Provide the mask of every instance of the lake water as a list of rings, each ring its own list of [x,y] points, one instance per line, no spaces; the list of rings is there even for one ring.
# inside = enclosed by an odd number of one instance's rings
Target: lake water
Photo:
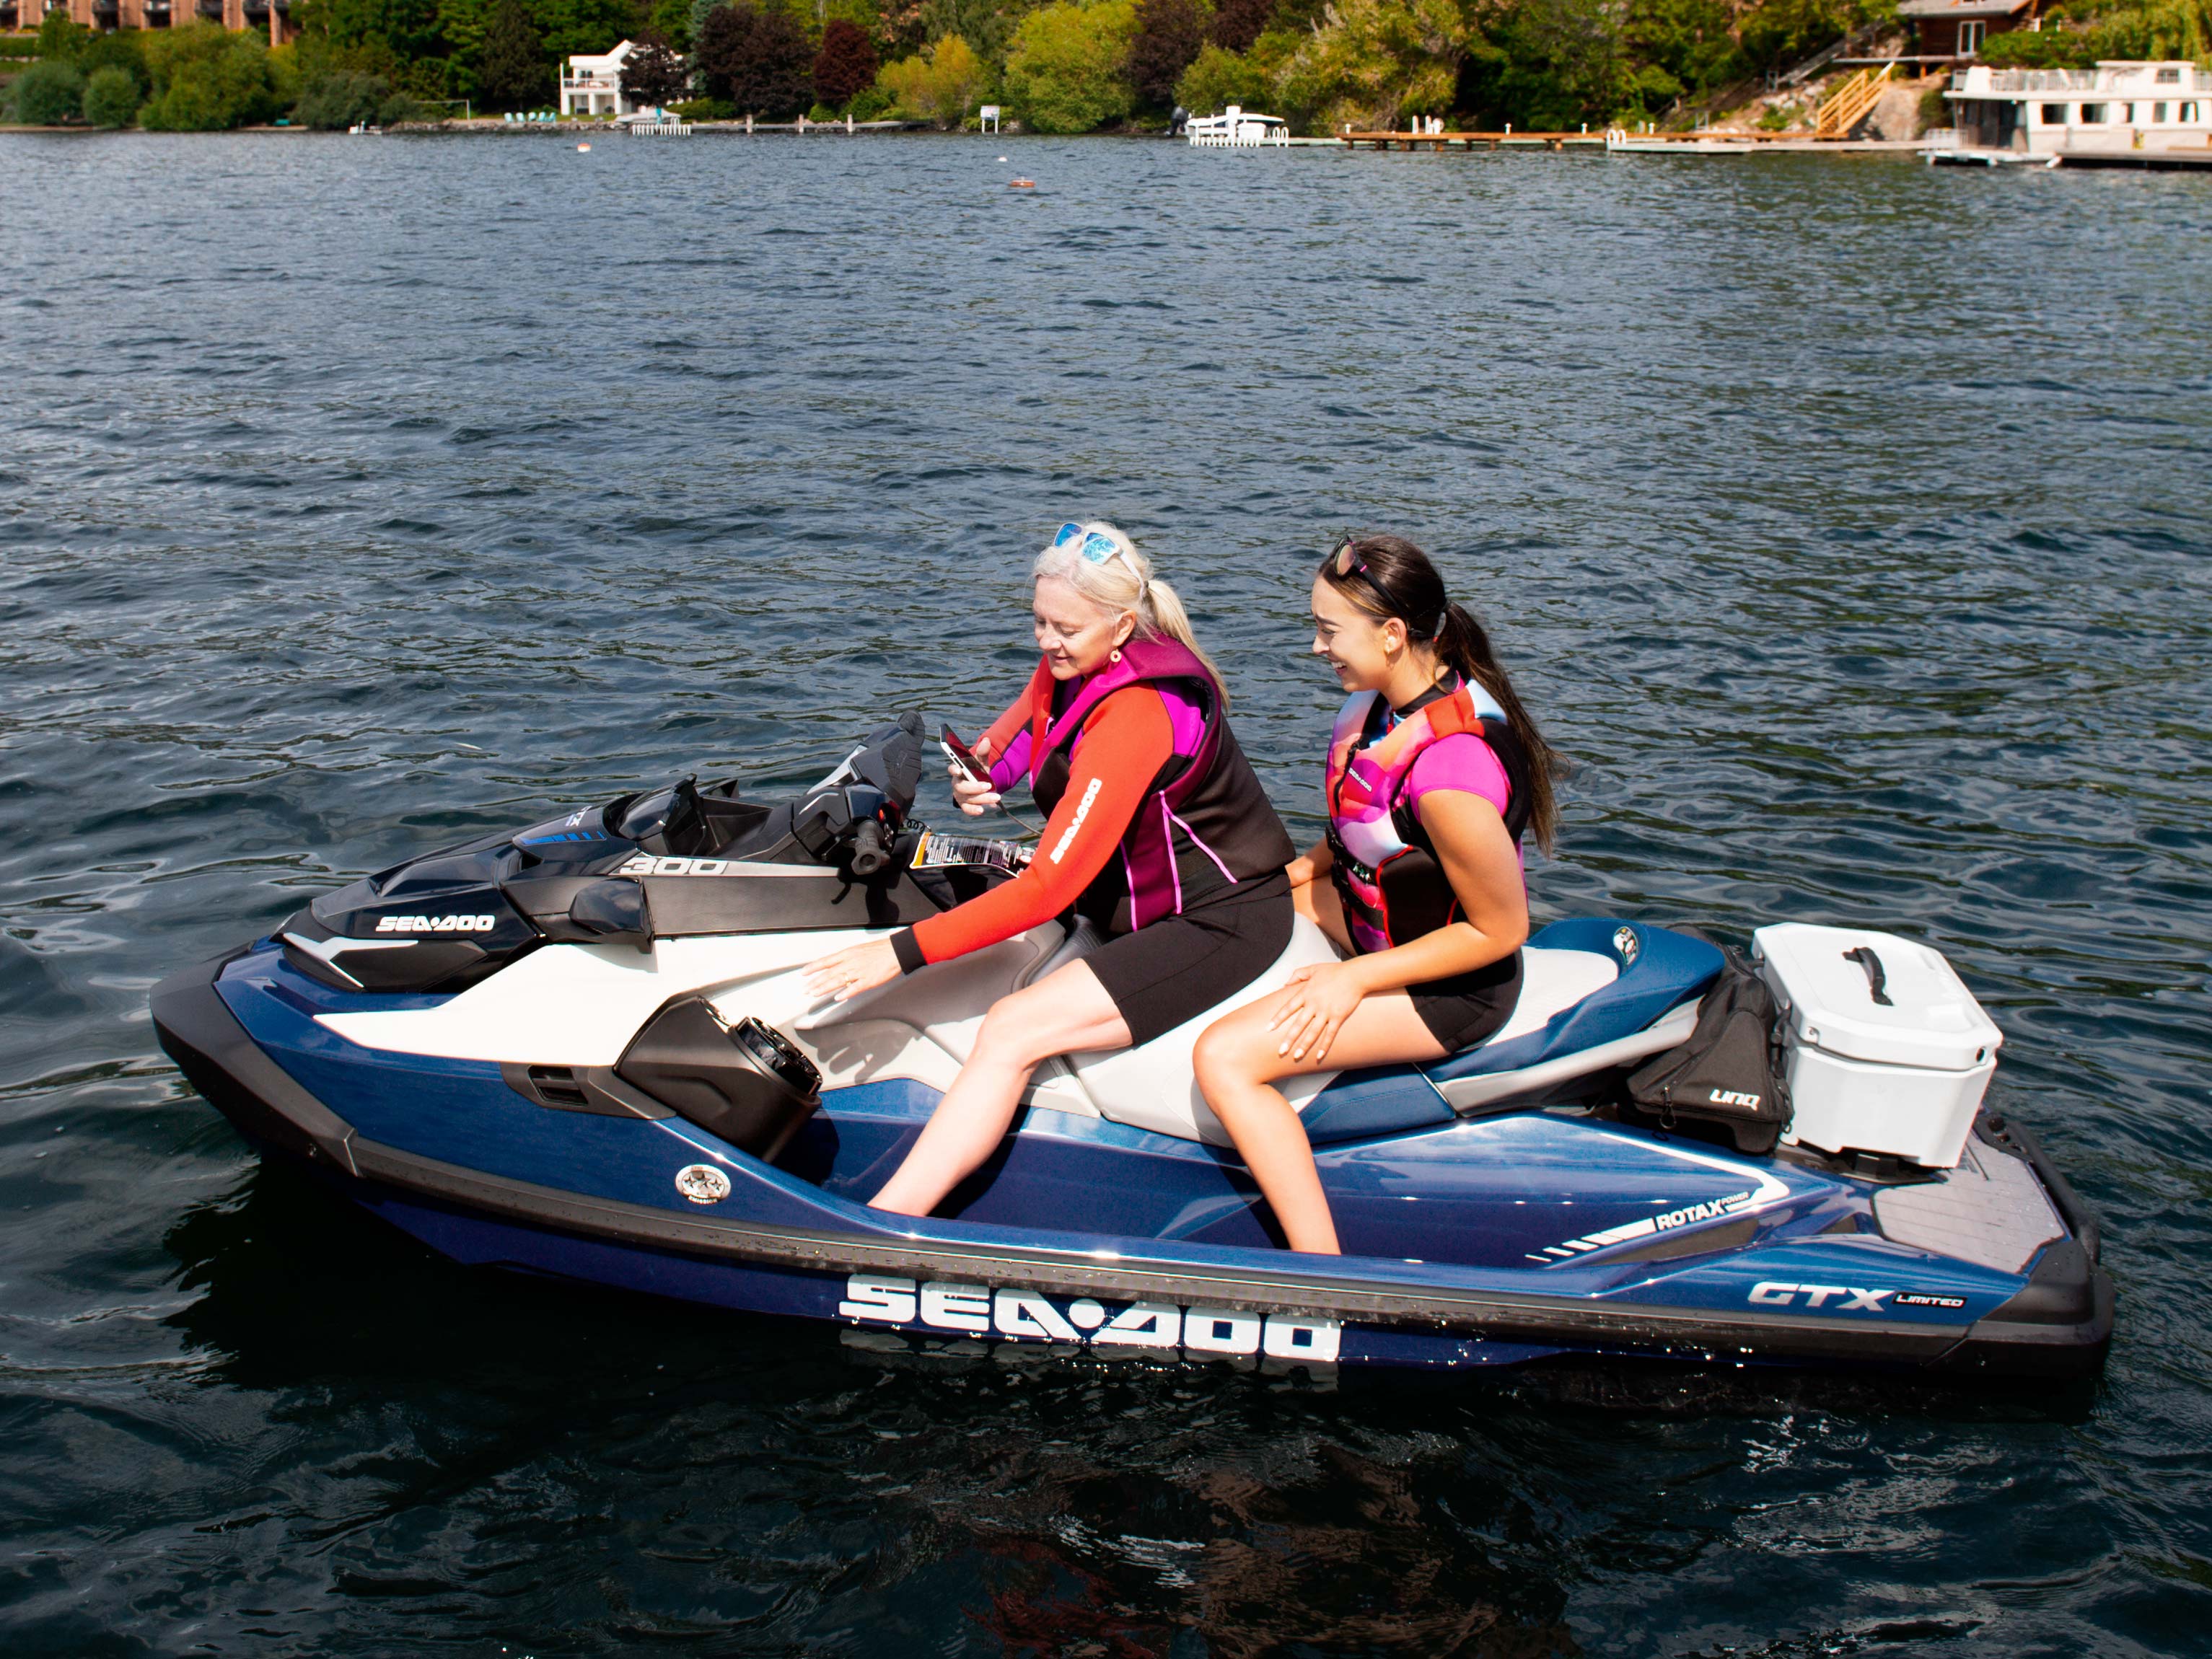
[[[2212,179],[1934,171],[1890,160],[1237,155],[1109,140],[378,140],[0,136],[0,1644],[11,1654],[1400,1655],[2144,1655],[2212,1651]],[[816,1328],[603,1296],[451,1267],[254,1158],[159,1054],[143,1006],[149,985],[398,856],[693,767],[797,781],[890,706],[981,725],[1026,672],[1025,560],[1063,516],[1128,525],[1184,590],[1238,697],[1237,723],[1282,805],[1310,830],[1331,684],[1303,657],[1303,588],[1319,548],[1348,524],[1413,535],[1492,624],[1528,702],[1577,766],[1559,856],[1531,869],[1539,910],[1753,926],[1790,918],[1899,928],[1948,951],[2008,1033],[1995,1099],[2036,1129],[2105,1219],[2120,1324],[2105,1383],[2074,1393],[1616,1370],[1444,1380],[1362,1376],[1322,1393],[1231,1376],[1047,1365],[885,1370]]]

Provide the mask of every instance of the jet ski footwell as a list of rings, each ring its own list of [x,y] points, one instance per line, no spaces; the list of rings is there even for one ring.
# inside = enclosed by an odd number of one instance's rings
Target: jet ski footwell
[[[1076,1344],[1099,1352],[1277,1365],[1481,1366],[1572,1352],[1712,1364],[1844,1367],[2053,1378],[2095,1374],[2109,1342],[2114,1304],[2094,1222],[2025,1129],[1984,1112],[1972,1154],[1986,1164],[2013,1159],[2033,1176],[2065,1229],[2013,1273],[1901,1244],[1842,1213],[1820,1231],[1768,1229],[1747,1238],[1709,1232],[1706,1248],[1512,1267],[1373,1256],[1328,1259],[1188,1240],[885,1216],[719,1142],[680,1119],[650,1123],[538,1109],[531,1125],[542,1144],[504,1169],[483,1169],[362,1133],[256,1041],[227,998],[269,997],[267,982],[246,983],[234,964],[273,948],[266,941],[171,976],[151,997],[160,1040],[189,1080],[252,1142],[299,1161],[352,1199],[449,1256],[722,1306],[936,1338]],[[675,1137],[675,1157],[698,1158],[721,1195],[708,1205],[660,1173],[639,1180],[592,1148],[608,1127]],[[1798,1212],[1816,1220],[1842,1200],[1805,1188]]]

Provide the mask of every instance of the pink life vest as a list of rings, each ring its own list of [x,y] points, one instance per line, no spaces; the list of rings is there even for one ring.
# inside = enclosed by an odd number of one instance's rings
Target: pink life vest
[[[1334,878],[1352,941],[1363,954],[1388,950],[1444,926],[1456,916],[1457,900],[1418,820],[1401,802],[1414,764],[1430,746],[1446,737],[1471,732],[1489,744],[1506,773],[1509,787],[1505,826],[1517,844],[1528,818],[1525,762],[1499,705],[1480,684],[1466,684],[1417,708],[1387,732],[1374,732],[1387,708],[1378,692],[1353,693],[1341,707],[1332,733],[1325,777]]]

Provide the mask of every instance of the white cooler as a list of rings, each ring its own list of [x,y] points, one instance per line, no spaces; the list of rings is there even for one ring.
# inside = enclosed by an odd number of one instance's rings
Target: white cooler
[[[1752,951],[1781,1004],[1794,1123],[1785,1139],[1833,1152],[1857,1151],[1896,1155],[1929,1169],[1956,1166],[1995,1064],[2002,1036],[1940,951],[1889,933],[1799,924],[1778,924],[1755,931]]]

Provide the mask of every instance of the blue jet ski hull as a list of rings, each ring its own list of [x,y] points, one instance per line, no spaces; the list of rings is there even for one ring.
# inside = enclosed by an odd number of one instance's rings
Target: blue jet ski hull
[[[160,1040],[193,1085],[260,1148],[302,1162],[333,1188],[451,1258],[736,1310],[826,1322],[917,1345],[1040,1343],[1115,1356],[1279,1366],[1497,1366],[1563,1354],[2054,1377],[2093,1375],[2102,1365],[2113,1312],[2095,1224],[2025,1129],[1983,1112],[1960,1170],[1879,1180],[1526,1102],[1455,1111],[1428,1075],[1407,1067],[1340,1077],[1305,1111],[1349,1255],[1323,1259],[1280,1250],[1245,1171],[1220,1148],[1097,1118],[1031,1109],[1000,1155],[947,1205],[955,1218],[911,1220],[869,1211],[861,1201],[904,1153],[939,1096],[912,1079],[836,1088],[771,1163],[750,1156],[684,1116],[616,1115],[530,1099],[499,1065],[364,1048],[318,1020],[335,1007],[423,1008],[441,997],[337,991],[267,939],[164,981],[152,996]],[[1971,1231],[1997,1194],[2052,1218],[2039,1236],[1948,1249],[1923,1220],[1931,1192]]]

